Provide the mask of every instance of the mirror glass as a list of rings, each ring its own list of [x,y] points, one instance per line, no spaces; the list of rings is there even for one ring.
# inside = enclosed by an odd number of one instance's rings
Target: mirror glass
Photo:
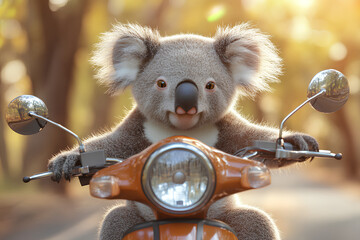
[[[46,106],[42,100],[34,96],[30,95],[21,95],[10,102],[7,109],[6,114],[6,120],[10,128],[14,131],[20,134],[27,135],[34,134],[42,130],[45,126],[47,122],[41,119],[29,116],[29,112],[33,112],[39,115],[48,118],[48,110]]]
[[[307,97],[309,98],[319,93],[322,89],[326,89],[326,93],[311,101],[310,102],[313,107],[317,110],[321,112],[328,113],[334,112],[341,108],[345,104],[348,99],[349,95],[349,86],[348,81],[344,75],[340,72],[336,70],[330,69],[319,72],[319,73],[314,76],[309,85]]]

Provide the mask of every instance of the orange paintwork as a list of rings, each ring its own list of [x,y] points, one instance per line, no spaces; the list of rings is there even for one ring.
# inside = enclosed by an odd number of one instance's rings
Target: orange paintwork
[[[238,240],[238,238],[231,232],[229,230],[213,226],[205,225],[204,224],[203,231],[203,238],[201,239],[206,240],[218,239],[225,240]]]
[[[250,160],[242,159],[208,146],[197,140],[192,138],[181,136],[175,136],[163,140],[150,146],[139,154],[133,156],[121,163],[108,167],[97,172],[93,177],[94,178],[102,176],[115,176],[118,180],[119,190],[120,190],[118,195],[111,197],[117,199],[124,199],[144,203],[152,208],[157,219],[182,218],[186,217],[197,218],[205,218],[208,209],[212,203],[216,200],[234,193],[240,192],[251,188],[246,183],[241,180],[242,170],[248,166],[264,166],[262,163]],[[181,142],[189,144],[196,147],[206,154],[211,161],[216,173],[216,186],[212,197],[205,207],[196,212],[182,215],[168,213],[157,208],[148,200],[143,191],[141,182],[142,178],[142,170],[148,158],[155,150],[164,145],[173,142]]]
[[[160,238],[161,240],[166,239],[175,239],[180,240],[185,239],[183,240],[192,239],[196,239],[197,228],[197,224],[193,223],[182,223],[174,224],[173,223],[169,224],[159,225],[160,234]]]
[[[138,239],[145,240],[153,240],[153,229],[152,227],[148,227],[130,233],[123,237],[122,240],[140,240]]]

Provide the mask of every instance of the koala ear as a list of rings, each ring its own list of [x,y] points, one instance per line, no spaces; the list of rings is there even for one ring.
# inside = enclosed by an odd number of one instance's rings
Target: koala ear
[[[277,53],[276,49],[267,36],[263,34],[257,29],[250,28],[248,24],[243,24],[230,28],[219,28],[214,38],[215,40],[214,45],[215,49],[221,60],[230,72],[234,80],[239,87],[245,88],[244,94],[252,95],[259,91],[268,90],[269,86],[268,83],[278,81],[277,77],[281,72],[281,60]]]
[[[103,34],[101,41],[97,46],[91,61],[94,65],[98,67],[96,76],[102,84],[108,86],[108,92],[112,94],[129,86],[136,78],[140,70],[148,61],[152,59],[158,49],[160,36],[158,32],[154,31],[149,28],[140,26],[135,24],[120,24],[113,27],[111,31]]]

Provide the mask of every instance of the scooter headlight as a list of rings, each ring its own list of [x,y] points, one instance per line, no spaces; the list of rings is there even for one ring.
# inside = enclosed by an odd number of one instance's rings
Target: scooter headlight
[[[152,203],[165,211],[170,213],[181,214],[190,213],[195,211],[204,206],[210,199],[215,188],[215,173],[212,164],[206,155],[196,147],[185,143],[170,143],[162,147],[151,154],[144,167],[142,181],[145,194]]]

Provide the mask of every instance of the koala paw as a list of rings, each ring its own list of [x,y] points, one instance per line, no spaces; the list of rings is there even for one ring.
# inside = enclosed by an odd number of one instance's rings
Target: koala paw
[[[308,135],[302,134],[292,134],[284,138],[284,141],[293,145],[294,147],[294,149],[302,151],[319,151],[319,146],[316,140],[312,137]]]
[[[284,141],[293,145],[294,150],[303,151],[319,151],[319,146],[316,140],[312,137],[308,135],[296,133],[284,137]],[[269,167],[272,168],[278,168],[290,165],[295,163],[302,162],[308,159],[304,157],[304,158],[293,160],[289,159],[283,160],[278,160],[266,159],[262,161]]]
[[[292,144],[295,150],[304,151],[319,151],[319,146],[317,141],[312,137],[308,135],[302,134],[293,134],[284,138],[284,141],[288,143]],[[302,157],[300,161],[298,159],[297,161],[293,160],[296,162],[302,162],[307,160],[309,158],[303,157]],[[292,162],[288,160],[290,162],[286,163],[283,162],[279,165],[286,165]],[[310,161],[313,161],[311,160],[315,157],[312,157]]]
[[[54,173],[52,177],[52,181],[60,182],[60,181],[63,175],[66,180],[70,181],[71,173],[77,163],[80,162],[80,154],[71,152],[72,153],[62,153],[56,156],[52,159],[50,160],[48,165],[48,169]]]

